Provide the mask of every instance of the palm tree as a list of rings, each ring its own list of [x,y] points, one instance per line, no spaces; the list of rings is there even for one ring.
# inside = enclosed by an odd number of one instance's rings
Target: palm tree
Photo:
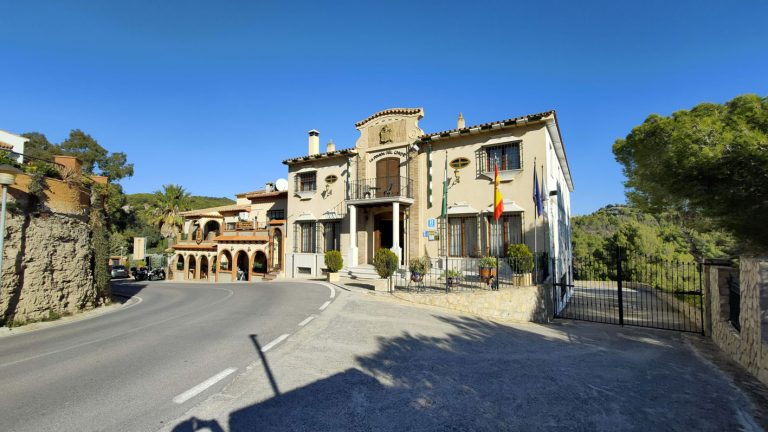
[[[180,232],[183,225],[183,218],[180,213],[189,209],[190,205],[189,199],[190,195],[181,185],[168,184],[170,185],[163,185],[163,191],[154,192],[155,206],[151,211],[151,222],[158,227],[163,238],[177,237]]]

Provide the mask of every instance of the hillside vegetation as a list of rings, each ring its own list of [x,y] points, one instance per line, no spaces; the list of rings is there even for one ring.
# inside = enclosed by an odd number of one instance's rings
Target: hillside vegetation
[[[655,214],[645,213],[634,207],[626,205],[610,205],[584,216],[573,216],[572,221],[573,255],[576,260],[591,259],[606,262],[611,259],[613,250],[618,247],[630,254],[644,255],[650,257],[683,262],[697,262],[704,258],[730,257],[735,251],[735,241],[733,236],[723,230],[712,227],[700,226],[696,229],[689,227],[671,212]]]

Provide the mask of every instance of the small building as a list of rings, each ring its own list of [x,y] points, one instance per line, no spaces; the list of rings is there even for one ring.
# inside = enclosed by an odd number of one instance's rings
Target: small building
[[[238,280],[252,280],[256,278],[270,278],[282,272],[284,260],[285,228],[285,221],[287,206],[287,192],[277,190],[274,184],[268,183],[265,189],[238,194],[236,204],[188,211],[180,213],[184,220],[181,240],[173,245],[175,254],[170,265],[174,280],[202,280],[228,282]]]
[[[324,273],[323,252],[333,249],[341,251],[348,271],[372,262],[375,250],[388,247],[399,257],[400,265],[405,267],[410,258],[426,255],[448,259],[477,258],[486,255],[503,255],[510,244],[525,243],[531,250],[547,253],[558,260],[553,269],[558,279],[565,274],[570,257],[570,195],[573,184],[555,112],[550,111],[468,126],[460,114],[454,129],[430,133],[422,131],[418,124],[425,112],[420,108],[394,108],[378,112],[354,124],[360,134],[354,146],[338,150],[331,141],[321,154],[319,131],[309,130],[308,154],[283,161],[288,167],[289,186],[287,227],[289,231],[285,269],[287,277],[318,277]],[[505,212],[496,225],[493,216],[494,168],[498,165]],[[533,198],[535,169],[540,184],[545,216],[537,217]],[[442,217],[443,182],[447,178],[447,218]]]
[[[26,143],[29,139],[0,129],[0,150],[5,150],[13,153],[9,156],[15,160],[20,164],[24,162],[24,148]]]

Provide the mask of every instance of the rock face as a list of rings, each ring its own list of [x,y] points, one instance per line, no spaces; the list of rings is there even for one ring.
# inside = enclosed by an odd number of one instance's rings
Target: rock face
[[[93,274],[94,262],[94,249],[88,215],[46,212],[29,214],[12,204],[7,214],[2,283],[0,290],[0,325],[6,325],[12,322],[25,322],[47,318],[52,314],[72,313],[97,306],[102,301],[99,297]]]

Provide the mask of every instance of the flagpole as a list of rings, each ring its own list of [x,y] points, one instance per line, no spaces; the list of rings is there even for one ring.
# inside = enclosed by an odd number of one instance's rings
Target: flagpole
[[[537,230],[538,210],[538,204],[534,199],[534,255],[537,254]],[[535,175],[536,167],[536,158],[534,158],[534,191],[535,189],[537,180]]]

